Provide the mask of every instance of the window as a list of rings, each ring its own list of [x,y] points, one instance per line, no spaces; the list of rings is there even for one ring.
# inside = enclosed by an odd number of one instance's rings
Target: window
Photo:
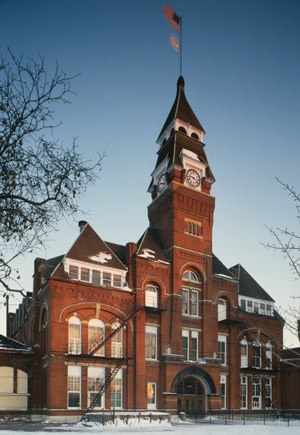
[[[113,274],[113,286],[116,287],[122,287],[122,279],[121,275],[115,274]]]
[[[181,133],[187,134],[187,132],[185,128],[181,126],[178,128],[178,131],[183,132]]]
[[[151,307],[158,307],[158,292],[157,288],[151,285],[146,286],[145,299],[146,306]]]
[[[81,404],[80,405],[81,387],[81,367],[79,366],[68,366],[68,408],[76,408],[76,409],[80,408]]]
[[[225,375],[221,375],[220,378],[220,393],[221,405],[221,409],[226,409],[226,377]]]
[[[246,376],[242,376],[241,379],[240,390],[241,404],[241,408],[243,409],[247,409],[247,389],[248,391],[247,384],[247,378]]]
[[[272,312],[271,305],[267,304],[266,305],[266,315],[271,316],[272,314]]]
[[[101,281],[100,280],[100,271],[96,270],[92,270],[92,283],[96,285],[100,285]]]
[[[122,369],[120,369],[111,383],[111,408],[122,408]]]
[[[218,302],[218,321],[221,321],[226,319],[227,317],[227,308],[226,301],[223,299],[219,299]]]
[[[266,345],[266,368],[271,369],[272,369],[272,345],[269,341]]]
[[[156,383],[150,382],[148,382],[147,385],[147,408],[150,409],[156,409]]]
[[[111,342],[111,356],[114,357],[122,357],[123,355],[122,334],[122,329],[118,329],[120,330],[112,337]],[[111,327],[114,331],[116,329],[121,325],[117,322],[114,322]]]
[[[259,312],[259,303],[258,302],[254,302],[254,313],[258,314]]]
[[[96,404],[94,401],[95,407],[96,408],[105,408],[105,393],[101,394],[101,398],[98,394],[102,385],[104,384],[105,378],[105,368],[97,367],[88,367],[88,405],[89,407],[93,400],[96,400]]]
[[[69,278],[72,279],[78,280],[78,267],[70,265],[69,270]]]
[[[249,312],[253,312],[253,302],[251,301],[247,301],[247,311]]]
[[[246,311],[246,300],[242,299],[241,298],[240,304],[241,302],[241,309],[244,311]]]
[[[198,316],[198,291],[191,290],[191,315],[194,316]]]
[[[90,272],[88,268],[81,268],[81,281],[88,281],[88,282],[90,281],[89,272]]]
[[[105,272],[103,272],[103,278],[102,282],[103,286],[111,286],[112,281],[111,280],[111,273]]]
[[[88,350],[91,354],[104,339],[105,337],[105,326],[103,322],[101,320],[97,319],[92,319],[89,321],[88,328]],[[104,356],[105,352],[105,346],[103,346],[95,352],[95,356],[96,355]]]
[[[248,343],[246,339],[245,338],[240,342],[241,346],[240,348],[241,352],[241,368],[245,368],[248,367]]]
[[[189,314],[189,289],[182,288],[182,314]]]
[[[222,365],[226,365],[226,336],[220,335],[218,337],[218,354]]]
[[[193,361],[197,361],[198,359],[198,332],[196,331],[191,331],[191,360]]]
[[[265,304],[264,303],[260,303],[260,314],[265,315]]]
[[[155,326],[148,326],[147,324],[146,329],[146,359],[150,359],[155,360],[157,359],[157,327]]]
[[[183,330],[182,333],[182,351],[185,362],[189,360],[189,331],[187,330]]]
[[[266,408],[271,408],[272,406],[272,378],[265,378],[265,388],[266,394],[265,392],[266,404]]]
[[[193,132],[191,135],[192,138],[199,140],[199,136],[195,133]]]
[[[253,344],[253,367],[256,368],[261,368],[261,346],[259,342]]]
[[[75,354],[80,354],[81,352],[81,322],[79,318],[78,320],[78,317],[73,316],[69,318],[68,325],[68,353]]]
[[[258,377],[253,377],[252,382],[252,408],[255,409],[260,409],[261,407],[261,379]]]
[[[199,282],[197,275],[192,271],[185,271],[183,275],[183,279],[195,282]]]
[[[201,237],[202,235],[202,223],[198,221],[194,221],[187,219],[185,219],[186,225],[185,233],[189,235],[197,237]]]

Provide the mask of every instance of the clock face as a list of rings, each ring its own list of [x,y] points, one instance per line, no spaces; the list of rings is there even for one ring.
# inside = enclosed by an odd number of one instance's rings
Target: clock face
[[[164,174],[162,174],[159,179],[158,182],[157,189],[159,193],[163,191],[167,184],[166,175]]]
[[[189,169],[186,174],[186,179],[188,184],[193,187],[198,187],[200,184],[200,177],[199,173],[195,170],[193,169]]]

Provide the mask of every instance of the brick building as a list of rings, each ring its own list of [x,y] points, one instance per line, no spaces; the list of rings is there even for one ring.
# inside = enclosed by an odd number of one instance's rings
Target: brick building
[[[10,315],[10,336],[35,349],[32,385],[32,411],[38,413],[42,411],[50,416],[80,416],[87,410],[96,412],[102,409],[145,410],[159,410],[173,413],[184,412],[191,416],[202,414],[210,410],[230,409],[255,411],[280,406],[280,366],[278,357],[282,342],[283,320],[274,309],[274,301],[240,264],[228,269],[212,252],[212,235],[215,201],[210,189],[215,180],[204,149],[204,130],[187,101],[184,90],[184,78],[179,76],[175,101],[158,137],[157,161],[151,174],[152,179],[148,191],[151,195],[151,202],[148,208],[149,226],[137,243],[129,243],[124,246],[106,242],[84,221],[79,222],[80,232],[71,248],[62,255],[48,260],[37,258],[35,265],[33,293],[26,302],[26,316]]]

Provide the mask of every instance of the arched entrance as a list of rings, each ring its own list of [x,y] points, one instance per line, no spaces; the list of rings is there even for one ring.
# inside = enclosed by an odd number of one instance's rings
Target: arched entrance
[[[185,412],[186,415],[191,417],[205,415],[205,405],[206,397],[204,388],[201,382],[197,378],[193,377],[187,377],[180,382],[177,391],[177,408],[178,414],[181,412]]]
[[[172,386],[172,392],[177,394],[177,413],[184,412],[191,417],[205,415],[207,408],[207,395],[216,394],[216,388],[213,380],[209,374],[203,370],[197,367],[188,367],[179,372],[174,379]]]

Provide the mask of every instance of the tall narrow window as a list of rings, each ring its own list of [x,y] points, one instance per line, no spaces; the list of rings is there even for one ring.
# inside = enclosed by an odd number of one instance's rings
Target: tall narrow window
[[[191,334],[191,357],[192,361],[197,361],[198,359],[198,331],[192,331]]]
[[[74,316],[71,316],[68,322],[68,353],[75,354],[80,354],[81,352],[81,322],[79,318]]]
[[[253,367],[257,368],[261,368],[261,346],[259,342],[257,342],[253,344]]]
[[[220,360],[222,365],[226,365],[226,336],[220,335],[218,337],[218,352]]]
[[[187,330],[183,330],[182,333],[182,351],[185,362],[189,360],[189,331]]]
[[[117,274],[113,274],[113,286],[116,287],[122,287],[122,281],[121,277],[122,279],[121,275]]]
[[[102,343],[105,337],[105,326],[104,324],[101,320],[97,319],[92,319],[89,321],[88,330],[88,349],[89,353],[93,353],[100,343]],[[103,345],[102,347],[98,349],[95,353],[95,355],[102,356],[104,356],[105,352],[105,348]]]
[[[105,379],[105,368],[97,367],[88,367],[88,406],[90,406],[93,400],[95,400],[94,404],[96,408],[105,408],[105,393],[99,394],[101,388],[104,383]]]
[[[81,271],[81,281],[88,281],[89,283],[90,277],[90,270],[87,268],[83,268],[82,266]]]
[[[147,385],[147,408],[150,409],[156,409],[156,383],[150,382],[148,382]]]
[[[272,378],[265,378],[265,386],[266,396],[265,394],[266,402],[266,408],[271,408],[272,406]]]
[[[185,288],[183,288],[182,291],[182,314],[189,314],[189,290]]]
[[[218,302],[218,321],[221,321],[226,319],[227,317],[227,310],[226,301],[223,299],[219,299]]]
[[[247,378],[246,376],[242,376],[241,379],[240,389],[241,403],[241,408],[243,409],[247,409],[247,394]]]
[[[241,349],[241,368],[245,368],[248,367],[248,343],[246,339],[245,338],[241,341],[240,345],[241,343],[240,351]]]
[[[226,377],[225,375],[221,375],[220,378],[220,393],[221,405],[221,409],[226,409]]]
[[[146,325],[146,359],[151,359],[156,360],[157,358],[157,328],[156,326],[152,326]]]
[[[79,409],[81,406],[80,398],[81,394],[81,367],[79,366],[68,366],[68,408]]]
[[[111,385],[111,408],[118,408],[118,409],[122,408],[122,375],[123,373],[121,368],[117,373],[114,379],[112,380]]]
[[[266,368],[271,369],[272,369],[272,345],[269,341],[266,345]]]
[[[258,377],[253,377],[252,382],[252,408],[255,409],[260,409],[261,407],[261,379]]]
[[[191,315],[196,316],[198,316],[198,306],[199,304],[198,299],[198,295],[199,295],[198,291],[191,290]]]
[[[120,330],[112,337],[111,342],[111,356],[114,357],[122,357],[123,355],[122,333],[122,329],[118,329]],[[112,326],[112,330],[116,330],[121,325],[117,322],[114,322]]]
[[[151,285],[149,285],[146,287],[145,298],[146,306],[149,307],[158,307],[158,292],[157,288]]]

